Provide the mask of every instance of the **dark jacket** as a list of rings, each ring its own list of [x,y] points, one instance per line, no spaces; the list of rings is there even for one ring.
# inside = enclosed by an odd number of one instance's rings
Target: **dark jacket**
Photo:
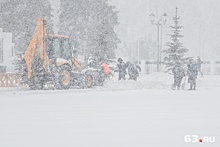
[[[135,76],[139,75],[139,71],[137,70],[140,70],[140,67],[134,64],[130,63],[128,65],[128,74],[131,75]]]
[[[117,64],[118,69],[119,71],[119,75],[123,76],[127,74],[126,72],[126,68],[127,68],[125,63],[123,62],[121,62]]]
[[[198,64],[194,63],[193,63],[189,65],[188,68],[187,75],[188,73],[189,80],[195,80],[196,79],[198,75],[198,71],[199,67]]]
[[[181,78],[185,76],[184,68],[179,64],[178,64],[174,66],[172,70],[173,73],[175,78]]]
[[[202,63],[201,59],[197,59],[197,63],[199,70],[201,67]]]

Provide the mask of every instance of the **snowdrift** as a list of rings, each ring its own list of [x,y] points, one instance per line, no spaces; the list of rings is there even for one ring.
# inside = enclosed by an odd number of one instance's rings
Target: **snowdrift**
[[[158,73],[144,74],[140,74],[137,81],[129,80],[128,79],[128,74],[126,77],[127,79],[124,81],[118,81],[118,73],[115,73],[114,77],[111,80],[105,81],[104,86],[98,86],[87,89],[80,89],[74,88],[67,90],[63,90],[66,91],[83,92],[87,92],[106,91],[117,91],[134,90],[153,89],[165,89],[170,90],[173,83],[173,75],[168,73]],[[206,76],[202,78],[199,75],[197,79],[197,84],[199,89],[209,89],[211,88],[214,83],[215,87],[220,87],[220,83],[219,85],[218,82],[214,82],[220,77],[216,76]],[[0,91],[29,91],[27,87],[15,88],[2,88],[1,86]],[[187,82],[187,77],[185,82],[186,84],[185,89],[188,89],[189,86]],[[41,90],[43,93],[49,90]],[[184,82],[185,78],[183,78],[182,82]],[[54,90],[50,90],[48,91],[52,91]],[[60,90],[57,91],[60,92]]]
[[[117,76],[117,72],[114,77],[115,78],[111,80],[106,82],[106,84],[102,87],[103,89],[116,90],[132,90],[149,89],[170,89],[171,85],[173,81],[173,76],[169,74],[165,73],[160,73],[144,74],[140,74],[137,81],[129,80],[123,81],[118,81]],[[128,77],[127,78],[128,80]]]

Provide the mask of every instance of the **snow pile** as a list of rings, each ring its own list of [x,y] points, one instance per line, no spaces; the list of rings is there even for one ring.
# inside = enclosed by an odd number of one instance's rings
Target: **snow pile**
[[[107,82],[106,83],[103,87],[102,89],[107,89],[115,91],[116,90],[132,90],[149,89],[170,89],[171,86],[173,81],[173,76],[169,74],[165,73],[158,73],[146,74],[142,74],[138,77],[138,81],[129,80],[123,81],[118,81],[117,77],[118,77],[116,72],[114,79],[113,79]],[[128,77],[127,78],[128,80]]]
[[[148,75],[147,74],[146,80],[148,81],[146,81],[150,87],[150,88],[155,89],[153,88],[158,89],[166,89],[168,88],[169,90],[173,82],[173,75],[166,73],[153,73]],[[139,80],[143,80],[145,79],[141,79]]]
[[[118,81],[118,73],[115,73],[114,77],[110,80],[106,81],[103,86],[96,86],[91,88],[85,89],[80,89],[72,88],[68,90],[64,90],[66,91],[83,92],[88,92],[109,91],[119,91],[134,90],[153,89],[165,89],[170,90],[174,80],[172,74],[164,73],[162,73],[140,74],[137,81],[129,80],[128,79],[128,74],[126,77],[127,79],[124,81]],[[206,89],[211,89],[220,87],[220,80],[219,76],[215,76],[205,75],[203,78],[199,75],[197,79],[197,90]],[[0,90],[1,92],[14,91],[28,91],[30,90],[26,87],[14,88],[6,88],[1,87]],[[183,84],[185,80],[185,90],[189,89],[188,79],[184,77],[182,81]],[[46,90],[43,90],[42,93],[45,93]],[[60,90],[56,91],[60,93]],[[51,90],[48,91],[50,94]],[[55,92],[53,89],[52,91]],[[41,91],[36,91],[39,92]]]

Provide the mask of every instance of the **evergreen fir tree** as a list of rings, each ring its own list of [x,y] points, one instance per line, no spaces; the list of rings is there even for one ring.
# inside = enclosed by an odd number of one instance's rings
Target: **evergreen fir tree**
[[[115,57],[115,50],[119,42],[117,35],[114,29],[117,24],[118,26],[118,18],[117,13],[114,9],[116,8],[109,5],[107,0],[61,0],[60,16],[60,20],[59,33],[62,34],[71,36],[73,45],[75,49],[77,49],[79,53],[84,54],[86,58],[90,55],[95,59],[99,59],[105,57],[110,59]]]
[[[50,4],[48,0],[21,0],[23,1],[17,0],[6,0],[2,2],[0,2],[0,19],[1,21],[0,26],[4,31],[8,32],[12,32],[13,37],[13,41],[15,44],[14,49],[15,47],[15,54],[17,57],[16,61],[13,63],[15,63],[17,67],[16,68],[17,71],[21,71],[21,65],[19,64],[23,64],[23,57],[24,53],[28,46],[30,41],[35,33],[36,23],[37,18],[43,18],[46,20],[47,24],[47,28],[48,32],[53,32],[52,29],[52,18],[51,20],[52,15],[51,13],[52,9]]]
[[[179,63],[183,65],[184,64],[189,60],[189,57],[185,57],[185,53],[188,52],[188,49],[183,46],[183,43],[180,42],[180,39],[184,36],[180,33],[183,26],[182,26],[179,25],[180,17],[178,15],[178,8],[176,8],[176,13],[174,17],[173,18],[174,22],[174,26],[170,26],[172,34],[170,35],[171,41],[166,44],[168,47],[169,48],[163,51],[166,55],[167,56],[163,59],[167,69],[167,71],[170,71],[173,67],[175,64]]]

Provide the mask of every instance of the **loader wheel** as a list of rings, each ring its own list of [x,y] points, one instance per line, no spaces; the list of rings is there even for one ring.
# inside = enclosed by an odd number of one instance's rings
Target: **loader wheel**
[[[30,83],[29,86],[31,90],[40,90],[44,88],[44,84],[43,81],[39,80],[39,78],[37,77],[33,77],[30,79]]]
[[[86,75],[85,77],[85,81],[86,87],[91,88],[93,85],[93,77],[90,75]]]
[[[70,84],[70,72],[66,70],[63,70],[61,74],[63,78],[62,82],[61,80],[63,86],[64,84],[66,86]]]
[[[57,90],[58,89],[69,89],[71,85],[71,68],[67,65],[63,65],[59,67],[58,68],[58,75],[59,73],[56,85]]]

